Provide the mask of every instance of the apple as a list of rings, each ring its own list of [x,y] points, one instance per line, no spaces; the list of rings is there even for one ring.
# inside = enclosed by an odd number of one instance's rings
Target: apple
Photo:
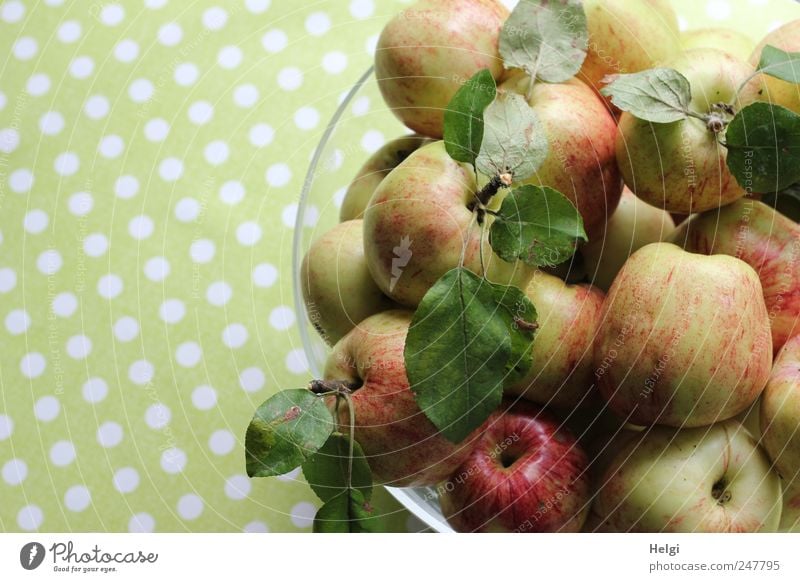
[[[516,92],[527,96],[529,104],[541,123],[548,140],[548,154],[536,173],[524,183],[549,186],[559,191],[572,201],[581,214],[587,234],[591,241],[602,229],[603,225],[615,210],[622,192],[622,183],[615,157],[616,122],[602,99],[580,80],[572,79],[564,83],[536,83],[528,96],[529,76],[519,73],[501,85],[499,90]]]
[[[800,18],[787,23],[767,34],[752,52],[749,61],[755,68],[760,60],[762,50],[767,44],[788,52],[800,52]],[[754,99],[765,101],[780,105],[800,114],[800,85],[791,83],[766,75],[761,75],[767,88],[760,92]]]
[[[421,0],[394,17],[384,28],[379,38],[375,54],[375,71],[381,93],[388,106],[405,125],[418,133],[437,138],[442,138],[444,110],[461,85],[481,69],[489,69],[496,80],[503,73],[503,63],[498,51],[499,32],[509,12],[498,0]]]
[[[768,380],[772,361],[772,348],[768,316],[757,275],[750,266],[736,258],[722,255],[707,256],[689,253],[670,243],[652,243],[635,252],[626,262],[611,287],[604,303],[600,328],[595,344],[594,359],[600,392],[617,414],[638,425],[662,424],[679,427],[696,427],[731,418],[744,410],[758,398]]]
[[[746,192],[729,171],[726,164],[726,149],[718,143],[717,134],[702,120],[690,118],[668,123],[653,123],[639,119],[626,111],[620,118],[616,147],[616,157],[626,185],[640,198],[651,205],[672,212],[687,214],[719,207],[744,196]],[[672,68],[684,75],[690,83],[692,92],[691,109],[702,114],[709,113],[715,103],[732,103],[737,110],[742,105],[737,99],[737,89],[753,72],[753,67],[725,52],[707,48],[690,50],[664,63],[665,67]]]
[[[800,483],[795,483],[794,486],[783,489],[783,508],[779,530],[780,532],[789,533],[800,533]]]
[[[562,279],[537,270],[525,290],[526,294],[536,308],[538,327],[532,349],[532,365],[526,377],[512,387],[506,389],[506,394],[517,395],[540,404],[570,411],[583,402],[593,382],[592,345],[600,320],[604,294],[596,288],[588,285],[567,285]]]
[[[728,28],[716,27],[707,27],[683,32],[679,37],[683,51],[698,48],[713,48],[727,52],[741,61],[748,61],[756,43],[743,33]]]
[[[449,270],[458,266],[463,254],[464,267],[481,274],[481,245],[483,250],[487,278],[496,283],[515,285],[523,289],[534,271],[520,262],[506,263],[494,254],[488,242],[489,229],[478,224],[470,207],[478,190],[472,168],[449,157],[442,141],[437,141],[418,149],[386,176],[371,199],[364,218],[364,239],[367,264],[376,283],[389,297],[406,306],[415,307],[434,283]],[[492,202],[496,203],[500,196],[495,196]],[[486,216],[488,224],[492,216]]]
[[[673,32],[674,35],[679,35],[680,28],[677,15],[672,6],[672,0],[644,0],[656,13],[656,18],[665,24],[669,30]]]
[[[708,427],[678,429],[663,427],[651,427],[621,447],[602,478],[592,511],[597,531],[653,533],[730,532],[774,532],[778,529],[781,513],[781,490],[780,479],[770,466],[769,459],[746,429],[734,421],[727,421]]]
[[[623,192],[618,206],[599,236],[582,245],[580,251],[589,280],[599,288],[607,291],[624,263],[631,254],[646,244],[662,241],[674,228],[674,223],[669,213],[654,207],[638,199],[627,187]]]
[[[333,345],[361,321],[371,315],[397,306],[374,283],[367,267],[364,251],[362,220],[351,220],[337,225],[314,241],[304,257],[301,267],[301,288],[309,319],[326,343]]]
[[[503,407],[490,417],[477,444],[462,465],[439,487],[442,512],[452,527],[460,532],[578,532],[588,512],[589,502],[589,481],[586,455],[575,439],[557,419],[530,403],[505,401]]]
[[[413,134],[400,137],[388,142],[371,155],[358,172],[346,191],[340,211],[340,222],[364,217],[362,216],[374,191],[386,175],[414,151],[432,140],[423,136]]]
[[[669,239],[689,251],[705,254],[722,254],[734,256],[748,263],[758,273],[764,293],[764,299],[769,313],[774,353],[778,351],[790,337],[800,333],[800,229],[797,223],[782,215],[766,204],[750,199],[740,199],[734,203],[693,217],[673,232]]]
[[[354,436],[361,446],[375,478],[380,484],[399,487],[411,487],[433,485],[447,478],[465,459],[475,444],[477,432],[458,444],[454,444],[441,435],[417,405],[406,375],[403,352],[406,337],[413,313],[405,310],[390,310],[369,317],[337,343],[327,361],[324,374],[326,380],[344,381],[357,386],[350,397],[354,414]],[[339,406],[339,420],[342,432],[347,433],[351,424],[349,406]]]

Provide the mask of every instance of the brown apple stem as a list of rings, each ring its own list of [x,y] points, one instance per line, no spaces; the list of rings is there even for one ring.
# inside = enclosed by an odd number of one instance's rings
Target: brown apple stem
[[[339,380],[327,380],[315,379],[310,382],[308,387],[311,392],[321,395],[326,394],[339,394],[346,395],[351,393],[361,387],[362,383],[360,382],[351,382]]]

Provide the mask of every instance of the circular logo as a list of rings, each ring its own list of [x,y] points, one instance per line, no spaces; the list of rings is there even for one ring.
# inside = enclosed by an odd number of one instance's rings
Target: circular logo
[[[27,570],[33,570],[40,566],[44,559],[46,554],[44,546],[37,542],[29,542],[23,546],[20,552],[20,562],[23,568]]]

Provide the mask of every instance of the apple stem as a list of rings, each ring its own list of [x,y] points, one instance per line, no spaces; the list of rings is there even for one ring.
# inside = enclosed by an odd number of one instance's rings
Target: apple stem
[[[362,382],[351,382],[339,380],[326,380],[314,379],[309,384],[309,390],[315,394],[323,395],[324,394],[337,394],[348,395],[362,386]]]

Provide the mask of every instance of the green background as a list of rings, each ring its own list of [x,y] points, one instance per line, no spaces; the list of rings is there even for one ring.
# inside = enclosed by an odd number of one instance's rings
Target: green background
[[[308,531],[318,501],[296,472],[278,479],[249,481],[244,474],[242,435],[255,407],[277,389],[302,387],[310,376],[298,334],[291,287],[291,240],[300,188],[311,153],[339,99],[368,66],[382,23],[408,3],[393,0],[65,1],[0,1],[0,308],[0,531]],[[676,0],[682,25],[731,25],[755,39],[787,19],[800,17],[799,7],[788,0]],[[381,491],[375,503],[392,531],[419,531],[422,525]],[[379,145],[382,136],[363,126],[352,140],[360,158]],[[329,186],[332,193],[346,186],[345,178]]]

